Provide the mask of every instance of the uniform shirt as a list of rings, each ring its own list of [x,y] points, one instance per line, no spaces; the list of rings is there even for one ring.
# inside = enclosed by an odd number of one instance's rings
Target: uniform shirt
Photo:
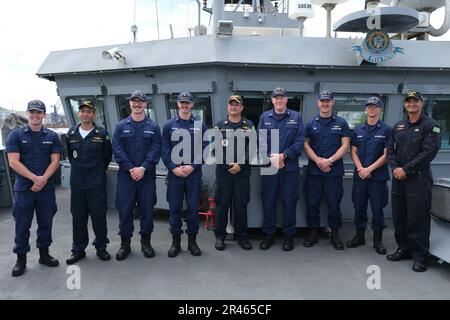
[[[298,112],[288,109],[281,115],[277,114],[273,109],[263,113],[260,118],[258,126],[258,132],[262,129],[268,129],[267,134],[267,141],[259,141],[260,152],[266,153],[268,157],[273,153],[284,153],[286,157],[284,161],[285,162],[285,166],[284,170],[288,172],[298,172],[299,170],[298,160],[303,149],[304,141],[304,128],[302,118]],[[271,129],[279,129],[279,150],[275,150],[271,145]]]
[[[20,162],[31,172],[38,176],[42,176],[45,172],[51,162],[51,154],[58,153],[62,153],[62,149],[60,141],[56,133],[46,128],[42,128],[39,132],[33,132],[27,124],[26,126],[13,130],[8,136],[6,143],[6,152],[13,153],[20,153]],[[34,183],[30,180],[16,173],[14,191],[23,191],[30,190]],[[54,190],[53,178],[52,176],[42,190],[45,191]]]
[[[383,154],[391,135],[392,128],[384,123],[383,121],[378,121],[375,125],[371,126],[366,123],[359,126],[355,127],[351,140],[351,145],[357,147],[357,154],[363,167],[368,167],[381,157]],[[385,181],[389,180],[389,172],[387,163],[370,173],[371,175],[371,179],[375,181]],[[354,177],[359,177],[355,167]]]
[[[131,116],[129,116],[117,124],[113,136],[112,146],[115,160],[119,165],[119,174],[129,174],[129,170],[135,167],[144,167],[146,170],[143,179],[156,176],[156,165],[158,164],[161,154],[161,135],[159,126],[152,120],[146,117],[142,121],[138,122],[134,121]]]
[[[168,120],[163,128],[162,141],[162,159],[169,172],[181,165],[193,165],[194,171],[190,174],[192,175],[201,177],[201,169],[203,161],[203,151],[208,143],[203,140],[203,133],[207,130],[207,126],[202,122],[197,120],[191,115],[190,120],[184,120],[177,116]],[[183,148],[177,154],[182,159],[186,158],[186,161],[181,161],[177,163],[176,159],[172,159],[172,150],[180,143],[187,148],[189,147],[181,136],[173,141],[171,140],[174,133],[179,134],[181,130],[177,132],[175,131],[179,129],[183,129],[189,133],[190,143],[190,150]],[[188,155],[184,155],[184,151],[190,151]]]
[[[438,123],[434,120],[428,117],[421,115],[418,121],[410,124],[409,120],[403,120],[398,122],[394,125],[391,138],[388,143],[387,148],[387,152],[389,164],[392,170],[401,166],[408,176],[421,171],[431,173],[430,167],[430,163],[434,158],[439,150],[441,145],[441,130]]]
[[[308,122],[305,129],[305,136],[310,140],[309,144],[318,157],[326,158],[327,159],[334,155],[341,146],[342,145],[341,140],[344,137],[350,137],[351,133],[348,125],[344,118],[334,115],[328,118],[324,118],[317,116]],[[341,158],[333,163],[331,167],[331,171],[327,173],[322,172],[316,164],[310,158],[308,164],[308,175],[321,175],[340,176],[344,175],[343,159]]]
[[[112,154],[112,150],[110,136],[105,128],[97,127],[94,123],[94,127],[84,139],[79,131],[80,125],[72,128],[68,131],[66,142],[68,152],[68,156],[71,166],[70,185],[75,188],[79,188],[87,190],[106,186],[106,171],[111,160]]]
[[[223,155],[223,159],[222,164],[216,164],[216,175],[221,176],[251,176],[251,168],[249,156],[249,138],[246,138],[254,128],[253,122],[247,119],[242,118],[238,123],[234,123],[228,120],[228,118],[217,122],[215,128],[221,132],[222,136]],[[237,129],[241,129],[244,132],[245,136],[244,155],[243,153],[244,159],[238,159],[238,144],[237,146],[239,140],[237,136],[234,139],[234,147],[231,151],[231,146],[232,144],[228,142],[227,137],[227,132],[231,131],[232,135]],[[231,168],[227,163],[227,153],[233,152],[233,162],[239,164],[242,170],[233,175],[227,171]],[[239,152],[240,154],[242,152],[242,148],[240,145]]]

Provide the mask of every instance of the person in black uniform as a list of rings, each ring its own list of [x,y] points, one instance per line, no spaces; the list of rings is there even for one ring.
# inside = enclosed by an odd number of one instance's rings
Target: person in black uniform
[[[395,236],[398,247],[395,253],[387,255],[387,260],[396,261],[414,258],[412,269],[417,272],[427,271],[427,256],[429,248],[430,226],[430,215],[433,179],[430,164],[435,157],[440,148],[441,142],[441,129],[436,121],[423,115],[423,99],[419,92],[413,91],[407,94],[404,99],[404,107],[407,113],[407,119],[398,122],[394,125],[391,138],[387,146],[387,154],[393,177],[392,182],[392,212],[395,231]]]
[[[60,262],[49,254],[49,248],[52,242],[52,224],[57,208],[55,197],[55,190],[52,177],[59,166],[60,155],[63,151],[57,134],[43,126],[46,110],[45,104],[39,100],[33,100],[28,103],[27,109],[28,125],[14,130],[9,134],[6,143],[6,150],[10,167],[17,173],[14,186],[13,213],[15,224],[15,244],[13,252],[17,254],[17,260],[12,272],[12,276],[20,276],[26,271],[26,256],[30,249],[29,240],[34,211],[36,213],[37,227],[37,239],[36,244],[39,249],[39,263],[56,268]]]
[[[251,250],[253,245],[248,241],[247,230],[247,207],[250,197],[250,182],[251,168],[249,158],[249,139],[246,137],[254,127],[253,123],[249,120],[242,117],[242,112],[244,107],[242,98],[238,95],[231,95],[227,106],[228,114],[227,118],[217,122],[216,129],[220,131],[223,139],[221,140],[223,148],[223,159],[217,160],[216,171],[217,186],[215,199],[217,204],[216,215],[216,226],[215,233],[216,239],[215,248],[218,250],[225,250],[225,245],[224,240],[226,236],[226,229],[228,222],[228,214],[230,206],[232,205],[233,223],[239,245],[245,250]],[[234,139],[234,143],[229,143],[229,138]],[[238,136],[242,136],[245,140],[238,139]],[[237,145],[243,141],[246,145]],[[232,162],[229,162],[227,158],[230,158]]]
[[[90,214],[95,237],[94,244],[97,256],[102,260],[109,260],[111,255],[105,250],[108,242],[106,216],[107,208],[106,175],[107,169],[112,157],[111,139],[106,129],[98,126],[93,122],[95,115],[95,107],[91,101],[84,101],[80,103],[78,115],[80,119],[80,124],[72,128],[68,132],[66,141],[69,160],[71,164],[70,184],[71,188],[71,205],[73,233],[72,256],[66,260],[66,264],[74,264],[86,256],[85,250],[88,244],[89,238],[87,226]]]

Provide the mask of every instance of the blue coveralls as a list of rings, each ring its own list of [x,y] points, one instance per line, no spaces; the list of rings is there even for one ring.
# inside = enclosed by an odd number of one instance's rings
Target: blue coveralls
[[[338,229],[341,225],[341,219],[340,204],[343,194],[343,178],[344,172],[343,159],[341,158],[333,163],[331,167],[331,171],[327,173],[323,173],[315,163],[315,162],[309,159],[307,170],[306,190],[307,210],[307,222],[309,227],[316,228],[320,228],[320,214],[319,207],[323,194],[327,202],[328,210],[328,226],[332,229]],[[345,119],[334,115],[328,118],[321,118],[319,115],[308,122],[305,129],[305,137],[309,139],[310,146],[317,156],[328,159],[341,147],[341,138],[346,137],[350,137],[350,129]]]
[[[188,120],[184,120],[177,116],[167,121],[163,128],[162,141],[162,159],[168,170],[167,181],[168,181],[166,198],[169,204],[169,212],[170,232],[175,235],[183,233],[182,226],[182,212],[184,195],[186,195],[187,209],[187,234],[194,234],[198,233],[199,225],[198,210],[200,202],[202,183],[201,185],[203,151],[207,143],[203,141],[203,134],[207,129],[206,125],[200,121],[196,121],[193,116]],[[193,165],[194,171],[186,178],[174,176],[172,170],[181,165]],[[191,150],[178,150],[179,156],[185,156],[186,160],[179,163],[172,158],[172,149],[179,148],[178,144],[183,142],[186,143],[185,139],[190,139],[190,145],[188,142],[185,146]],[[172,135],[183,132],[186,134],[183,138],[176,139],[172,142]]]
[[[388,161],[392,171],[401,166],[407,175],[406,179],[399,181],[392,177],[392,213],[395,231],[396,242],[400,248],[406,251],[410,251],[415,261],[425,263],[430,244],[430,216],[433,178],[430,164],[440,149],[441,143],[441,130],[439,124],[431,118],[421,115],[417,122],[411,123],[407,120],[400,121],[393,126],[392,134],[387,146]]]
[[[97,250],[101,249],[105,249],[109,241],[107,237],[107,223],[106,219],[107,205],[106,178],[106,171],[111,160],[112,154],[111,140],[109,134],[105,128],[98,127],[94,124],[92,131],[83,139],[79,131],[80,125],[72,128],[68,131],[66,142],[69,160],[71,164],[71,174],[70,178],[71,194],[71,204],[73,236],[72,252],[81,251],[85,250],[89,242],[89,238],[87,226],[89,215],[91,216],[93,231],[94,229],[95,239],[93,243]]]
[[[55,197],[55,190],[53,182],[53,178],[50,178],[42,190],[38,192],[34,192],[30,190],[33,185],[32,181],[16,173],[16,178],[14,187],[13,214],[16,223],[15,228],[15,244],[13,252],[17,254],[27,254],[30,250],[29,240],[30,234],[30,228],[32,223],[34,211],[36,211],[36,218],[38,226],[37,231],[37,248],[42,249],[48,248],[52,242],[52,222],[57,209]],[[28,125],[21,128],[16,129],[9,134],[6,143],[6,152],[13,153],[20,153],[20,162],[29,170],[37,176],[42,176],[45,172],[51,162],[51,155],[55,153],[62,153],[62,148],[58,137],[56,133],[46,128],[42,128],[39,132],[33,132]]]
[[[161,135],[159,126],[152,120],[146,117],[145,119],[139,122],[134,121],[130,116],[118,123],[114,132],[112,144],[114,158],[119,165],[119,169],[117,182],[116,207],[119,213],[119,234],[126,238],[131,238],[134,232],[133,217],[133,213],[136,203],[140,214],[140,232],[141,236],[149,236],[153,231],[153,208],[157,201],[156,190],[156,166],[159,161],[161,153]],[[146,170],[143,178],[138,181],[134,181],[131,177],[129,170],[135,167],[144,167]]]
[[[225,119],[217,122],[216,129],[220,131],[222,136],[223,154],[223,159],[222,163],[216,165],[216,179],[217,185],[215,197],[217,209],[216,210],[216,225],[215,234],[216,238],[224,240],[226,236],[226,229],[228,222],[229,209],[232,207],[232,216],[233,226],[239,239],[246,239],[248,227],[247,216],[247,205],[250,199],[250,185],[251,167],[249,157],[249,147],[250,142],[248,138],[245,138],[244,153],[244,159],[239,159],[238,148],[238,139],[236,136],[233,144],[223,144],[227,136],[227,131],[235,132],[237,130],[241,130],[247,135],[254,130],[254,125],[249,119],[242,119],[237,124]],[[230,167],[226,160],[229,152],[233,152],[233,162],[240,165],[241,171],[235,174],[228,172]]]
[[[385,228],[383,208],[388,204],[388,195],[387,182],[390,178],[387,163],[371,173],[371,177],[363,180],[359,177],[356,167],[355,168],[353,179],[352,196],[355,212],[355,225],[357,230],[365,230],[367,226],[367,208],[369,198],[372,211],[372,224],[371,226],[373,231],[381,231]],[[355,127],[351,141],[351,145],[357,148],[357,155],[360,160],[363,167],[367,168],[382,156],[390,137],[392,129],[382,121],[378,121],[375,125],[370,126],[366,123],[362,125]]]
[[[277,115],[273,109],[263,113],[259,120],[258,129],[259,133],[262,129],[268,129],[267,141],[259,141],[259,148],[266,151],[269,157],[271,153],[284,153],[286,157],[285,162],[285,167],[279,170],[273,175],[266,175],[262,174],[262,187],[261,192],[264,218],[263,223],[263,232],[269,235],[273,235],[276,230],[277,212],[276,210],[278,197],[281,196],[283,208],[283,234],[287,236],[293,236],[296,231],[296,206],[299,195],[299,168],[298,161],[304,145],[304,128],[302,118],[298,112],[289,109],[282,115]],[[273,129],[279,129],[279,151],[271,145],[271,134]]]

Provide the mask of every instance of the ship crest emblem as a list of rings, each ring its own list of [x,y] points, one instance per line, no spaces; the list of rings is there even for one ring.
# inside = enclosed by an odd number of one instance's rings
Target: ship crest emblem
[[[394,47],[392,42],[389,37],[387,33],[381,30],[371,30],[367,35],[361,45],[356,45],[352,46],[352,51],[356,51],[361,55],[362,59],[374,64],[388,61],[395,57],[397,54],[402,53],[403,55],[403,48],[399,47]]]

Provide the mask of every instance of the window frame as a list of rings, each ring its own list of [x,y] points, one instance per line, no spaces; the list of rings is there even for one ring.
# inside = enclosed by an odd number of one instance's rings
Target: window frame
[[[207,98],[209,101],[210,115],[210,119],[208,119],[208,117],[205,113],[205,117],[202,120],[206,125],[209,129],[214,127],[214,119],[213,102],[212,95],[209,93],[191,93],[194,97],[194,105],[192,109],[194,111],[199,110],[197,109],[196,108],[196,101],[199,99]],[[167,116],[169,120],[178,114],[177,97],[179,93],[173,93],[171,94],[167,94],[166,97],[166,106]],[[171,115],[171,110],[175,110],[175,115]],[[174,105],[176,109],[172,109],[171,106]],[[211,124],[208,123],[208,120],[210,120]]]
[[[348,93],[338,93],[334,95],[334,99],[333,114],[341,117],[345,119],[349,126],[350,130],[353,131],[356,126],[364,124],[367,120],[367,116],[365,110],[365,105],[364,107],[365,102],[369,97],[376,96],[381,99],[383,103],[383,107],[380,113],[380,120],[384,121],[389,100],[387,95],[371,94],[365,94],[358,93],[360,94]],[[351,120],[344,116],[339,114],[339,111],[344,112],[358,112],[355,110],[338,110],[340,106],[337,106],[337,101],[344,97],[347,97],[347,101],[353,98],[358,99],[355,101],[361,101],[361,103],[354,103],[355,108],[361,107],[360,113],[364,113],[364,118],[362,122],[358,122],[354,123],[349,121]]]
[[[71,119],[77,126],[80,122],[79,116],[78,118],[77,114],[79,109],[75,110],[71,102],[72,101],[78,102],[78,107],[82,101],[88,100],[94,103],[96,111],[96,116],[94,120],[97,126],[101,126],[108,130],[108,125],[106,119],[106,109],[104,96],[86,95],[79,95],[75,96],[67,96],[64,101],[66,102],[69,110]],[[102,109],[100,113],[99,110],[97,102],[101,102]],[[101,123],[98,123],[97,119],[100,116]]]
[[[148,103],[146,110],[146,116],[153,120],[153,121],[157,122],[157,119],[153,101],[153,96],[148,94],[146,94],[147,99]],[[116,109],[118,117],[118,121],[120,121],[126,118],[126,117],[122,117],[120,100],[123,98],[125,102],[129,101],[128,96],[129,98],[129,94],[117,94],[116,96],[115,94],[115,99]],[[130,112],[127,117],[131,114],[131,109],[128,103],[128,108]]]

